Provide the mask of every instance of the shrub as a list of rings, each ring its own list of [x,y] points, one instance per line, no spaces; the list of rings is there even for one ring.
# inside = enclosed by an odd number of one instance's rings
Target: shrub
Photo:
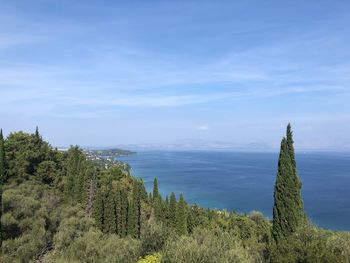
[[[298,231],[286,239],[282,240],[277,244],[273,244],[271,248],[271,262],[286,263],[303,262],[307,263],[309,262],[350,263],[350,235],[347,233],[340,233],[322,230],[312,226],[307,225],[298,230]]]
[[[220,230],[212,231],[196,228],[192,236],[183,236],[170,239],[163,250],[162,255],[162,262],[174,262],[179,263],[183,262],[200,263],[219,263],[251,262],[255,262],[254,258],[249,253],[242,245],[240,241],[234,236],[226,232]]]
[[[160,263],[161,261],[161,255],[158,253],[154,253],[156,254],[148,255],[145,257],[137,261],[137,263]]]

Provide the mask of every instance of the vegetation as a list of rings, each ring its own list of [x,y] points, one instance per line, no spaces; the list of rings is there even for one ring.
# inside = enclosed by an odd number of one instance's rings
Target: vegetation
[[[301,196],[301,183],[298,177],[294,153],[293,138],[290,124],[288,124],[286,137],[282,139],[278,167],[278,171],[276,179],[274,195],[273,220],[273,236],[277,242],[281,239],[287,237],[292,233],[296,231],[299,227],[303,225],[305,220],[305,216],[303,202]]]
[[[175,192],[163,199],[158,190],[158,179],[154,181],[153,194],[147,195],[143,181],[130,175],[129,171],[118,165],[105,166],[87,157],[83,150],[73,145],[68,151],[60,151],[53,148],[43,140],[38,130],[33,134],[19,132],[11,133],[5,140],[0,131],[1,219],[1,229],[2,253],[0,262],[158,262],[304,262],[350,262],[350,233],[323,230],[309,224],[304,212],[301,196],[301,184],[297,174],[291,129],[288,125],[287,136],[282,141],[275,190],[274,219],[272,223],[257,211],[246,214],[208,209],[186,203],[184,195],[180,194],[177,199]]]

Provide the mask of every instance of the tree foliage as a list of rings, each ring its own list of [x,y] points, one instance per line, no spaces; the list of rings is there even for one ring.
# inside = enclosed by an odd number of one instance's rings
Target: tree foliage
[[[273,220],[273,235],[276,241],[289,235],[297,230],[305,221],[305,217],[303,203],[301,196],[301,183],[298,177],[294,152],[292,133],[290,123],[287,128],[287,133],[286,137],[282,139],[278,165],[278,169],[275,186],[274,195]]]

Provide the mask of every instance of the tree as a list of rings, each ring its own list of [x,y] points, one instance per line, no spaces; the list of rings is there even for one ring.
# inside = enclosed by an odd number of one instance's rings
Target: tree
[[[135,204],[134,200],[131,200],[128,207],[128,216],[127,227],[127,231],[128,235],[133,236],[131,237],[136,237],[136,211]]]
[[[104,204],[104,222],[103,231],[106,233],[116,233],[117,231],[117,227],[116,222],[117,224],[116,212],[116,208],[114,196],[114,191],[113,191],[111,182],[109,183],[106,195],[106,196]]]
[[[170,197],[169,208],[169,226],[175,228],[176,224],[176,207],[177,203],[176,202],[176,198],[174,192],[172,192]]]
[[[166,196],[166,200],[165,198],[164,204],[162,208],[162,216],[165,222],[168,223],[169,217],[169,199],[167,194]]]
[[[176,212],[176,232],[181,235],[187,234],[187,223],[186,208],[186,204],[184,199],[183,194],[180,194],[179,203],[178,201]]]
[[[117,227],[118,231],[118,234],[122,237],[126,236],[127,232],[128,212],[128,198],[125,189],[120,189],[119,192],[119,201],[117,209],[117,217],[118,223]]]
[[[73,146],[68,151],[67,164],[66,187],[65,191],[66,193],[66,197],[73,201],[81,201],[84,193],[85,179],[85,157],[83,153],[78,146]]]
[[[273,220],[273,227],[272,231],[275,241],[288,236],[295,231],[304,223],[305,217],[303,202],[301,196],[301,183],[297,174],[296,162],[295,160],[293,142],[293,138],[290,124],[288,124],[286,137],[282,138],[278,165],[278,169],[275,186],[274,195]]]
[[[157,178],[154,179],[153,188],[153,199],[154,201],[157,197],[158,199],[159,194],[158,187],[158,182]]]
[[[141,199],[142,200],[145,202],[149,201],[148,200],[148,196],[144,183],[143,179],[140,179],[139,183]]]
[[[45,184],[52,184],[55,180],[57,176],[57,170],[56,163],[53,161],[44,161],[40,163],[36,171],[36,175],[39,180]]]
[[[104,197],[103,192],[101,188],[100,187],[97,191],[96,198],[93,205],[93,216],[95,220],[96,224],[96,225],[101,231],[103,230],[104,222]]]
[[[136,219],[136,235],[139,239],[140,238],[141,232],[141,200],[142,196],[141,189],[141,184],[139,180],[134,180],[133,193],[133,198],[135,207]]]
[[[34,136],[35,134],[36,143],[38,144],[42,142],[42,138],[39,132],[38,127],[39,126],[36,126],[36,130]]]
[[[156,218],[156,219],[161,220],[164,214],[163,213],[163,206],[161,196],[159,196],[153,200],[153,204],[154,214]]]
[[[5,156],[4,141],[3,137],[2,128],[0,131],[0,218],[1,220],[2,212],[2,190],[5,174]],[[0,221],[0,251],[3,249],[1,249],[2,247],[2,224]]]
[[[42,161],[47,160],[54,155],[53,151],[51,147],[47,142],[40,141],[38,142],[34,134],[29,134],[22,132],[17,132],[15,133],[10,133],[7,139],[4,143],[5,148],[6,152],[6,163],[7,167],[6,172],[6,181],[10,180],[14,181],[18,184],[29,178],[30,176],[34,175],[36,171],[38,166]]]

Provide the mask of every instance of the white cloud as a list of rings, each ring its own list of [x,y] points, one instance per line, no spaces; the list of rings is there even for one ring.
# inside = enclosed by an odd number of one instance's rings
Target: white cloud
[[[207,125],[202,125],[195,127],[198,129],[196,130],[205,131],[209,130],[209,127]]]

